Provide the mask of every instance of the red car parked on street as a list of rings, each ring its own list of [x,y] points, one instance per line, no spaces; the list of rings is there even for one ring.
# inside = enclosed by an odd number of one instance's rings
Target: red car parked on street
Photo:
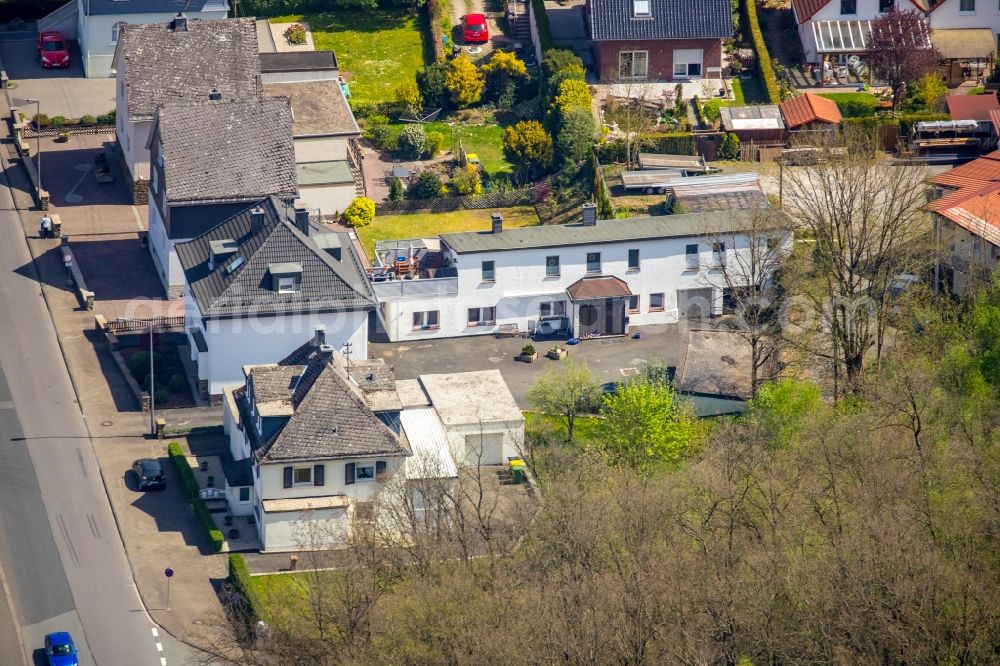
[[[468,14],[463,17],[463,41],[468,44],[477,43],[487,43],[489,40],[489,35],[485,17],[483,14]]]
[[[70,63],[70,59],[68,47],[60,31],[45,31],[40,34],[38,40],[38,49],[42,68],[68,67]]]

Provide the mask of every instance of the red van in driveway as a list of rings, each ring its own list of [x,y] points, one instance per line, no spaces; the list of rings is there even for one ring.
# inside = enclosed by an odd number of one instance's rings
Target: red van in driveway
[[[468,44],[477,43],[485,43],[489,41],[489,35],[485,17],[483,14],[468,14],[463,17],[463,41]]]
[[[38,40],[38,49],[42,68],[68,67],[70,63],[70,59],[68,47],[60,31],[45,31],[40,34]]]

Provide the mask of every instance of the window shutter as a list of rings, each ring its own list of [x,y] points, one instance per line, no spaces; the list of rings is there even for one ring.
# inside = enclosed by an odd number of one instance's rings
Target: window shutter
[[[313,476],[314,486],[322,486],[325,484],[325,480],[324,476],[325,472],[325,465],[321,464],[315,464],[314,469]]]
[[[376,479],[378,479],[384,475],[386,470],[386,461],[376,461]]]
[[[345,466],[345,484],[349,485],[355,483],[355,463],[347,463]]]
[[[293,485],[293,469],[290,465],[283,468],[284,476],[284,488],[291,488]]]

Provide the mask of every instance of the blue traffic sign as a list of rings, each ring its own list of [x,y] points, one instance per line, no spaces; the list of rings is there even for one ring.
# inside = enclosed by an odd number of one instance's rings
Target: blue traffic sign
[[[174,573],[173,569],[169,567],[165,569],[164,573],[167,578],[173,577]]]

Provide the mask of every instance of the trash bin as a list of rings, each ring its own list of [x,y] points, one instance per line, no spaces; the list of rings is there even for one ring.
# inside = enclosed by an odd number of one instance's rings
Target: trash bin
[[[525,475],[524,462],[521,460],[512,460],[510,463],[510,468],[513,482],[520,484],[524,483]]]

